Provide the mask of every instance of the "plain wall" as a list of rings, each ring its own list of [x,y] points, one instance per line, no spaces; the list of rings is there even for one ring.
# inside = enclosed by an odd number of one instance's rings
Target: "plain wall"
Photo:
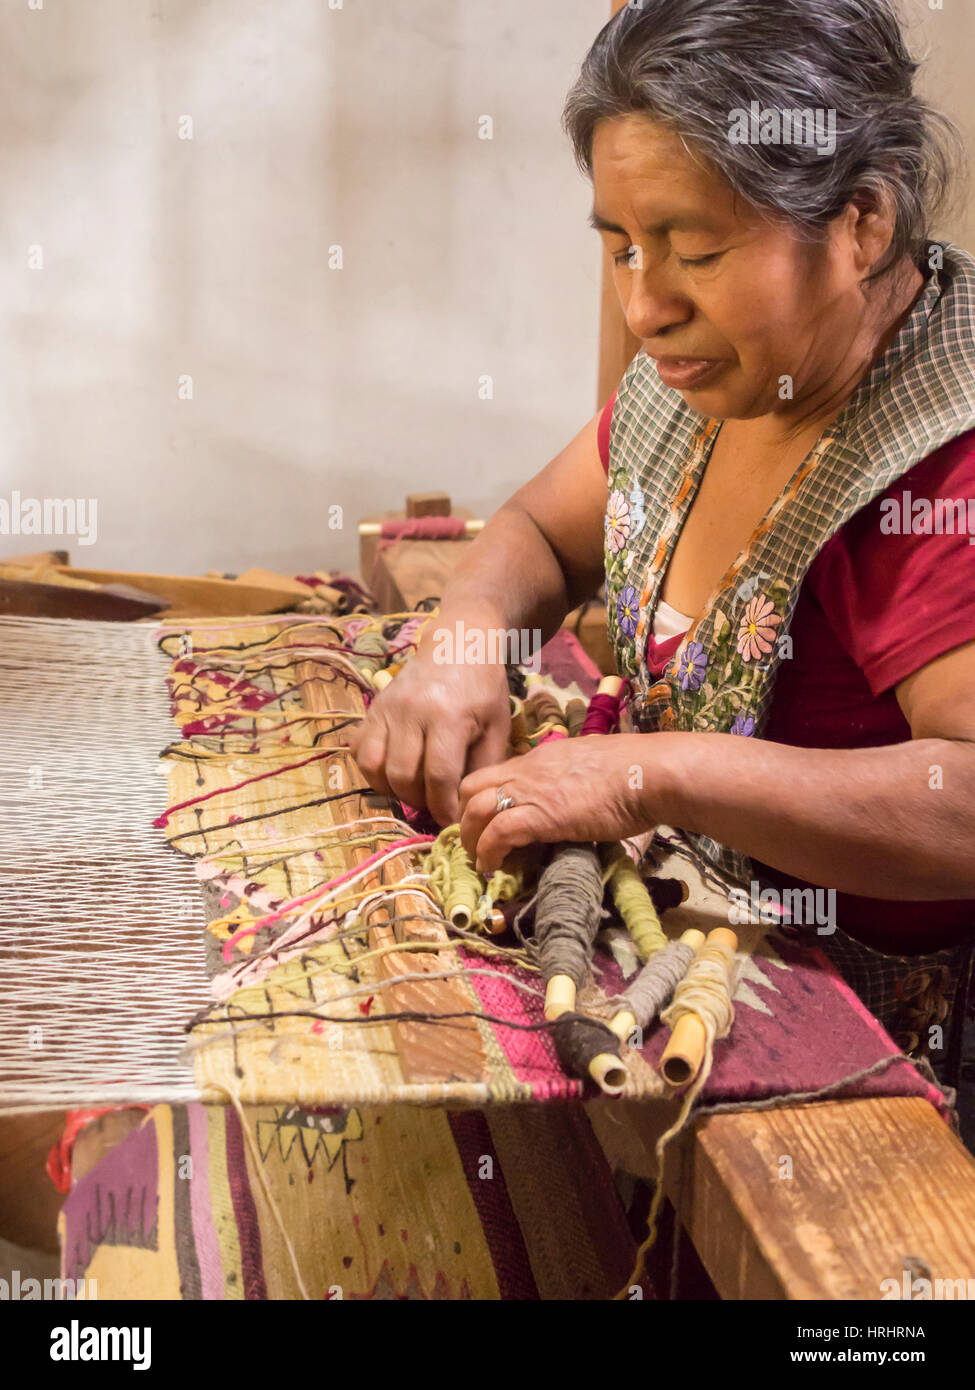
[[[336,10],[325,0],[42,0],[5,1],[0,11],[4,117],[0,156],[0,292],[6,312],[0,350],[4,397],[0,495],[98,499],[98,543],[71,547],[76,564],[192,573],[263,565],[291,573],[358,566],[357,520],[368,512],[400,506],[405,492],[445,487],[458,504],[487,515],[570,439],[595,410],[600,259],[598,239],[585,223],[591,197],[559,126],[562,101],[589,43],[609,14],[606,0],[351,0]],[[975,31],[971,0],[910,0],[912,38],[932,52],[929,86],[940,103],[975,135],[969,66]],[[975,224],[963,211],[942,231],[975,248]],[[37,548],[36,540],[0,537],[0,553]],[[343,507],[344,529],[329,530],[329,507]],[[493,119],[494,139],[478,138],[480,117]],[[342,247],[343,269],[328,267],[334,246]],[[180,119],[189,116],[193,139],[180,139]],[[493,381],[493,399],[479,398],[484,376]],[[178,398],[184,377],[192,378],[192,399]]]

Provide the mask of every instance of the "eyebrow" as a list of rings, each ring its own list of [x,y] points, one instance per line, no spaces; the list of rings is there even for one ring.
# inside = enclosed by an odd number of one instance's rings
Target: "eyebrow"
[[[713,230],[713,223],[704,215],[686,214],[672,217],[644,229],[651,236],[665,235],[672,230],[690,231],[704,229]],[[628,237],[625,229],[605,218],[593,208],[589,216],[589,225],[596,230]]]

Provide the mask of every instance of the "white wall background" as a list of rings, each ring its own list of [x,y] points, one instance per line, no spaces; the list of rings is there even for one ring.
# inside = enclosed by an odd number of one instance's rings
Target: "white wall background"
[[[0,495],[98,498],[98,544],[73,550],[76,562],[91,566],[195,572],[263,565],[289,572],[357,565],[356,521],[367,512],[399,505],[406,491],[445,487],[458,503],[486,515],[572,436],[594,410],[600,258],[597,237],[585,226],[590,196],[558,125],[562,100],[591,39],[609,14],[608,0],[350,0],[334,11],[327,0],[0,0],[2,136],[0,140],[0,371],[3,388]],[[975,135],[970,73],[975,37],[973,0],[905,0],[917,46],[932,48],[930,87],[939,101]],[[965,215],[944,230],[975,248],[975,228]],[[328,507],[344,507],[344,531],[327,530]],[[478,400],[480,375],[494,377],[494,400]],[[478,139],[478,118],[493,117],[494,140]],[[329,246],[343,247],[344,269],[329,270]],[[44,269],[28,269],[29,248],[40,246]],[[183,375],[192,376],[193,400],[177,398]],[[183,116],[192,117],[193,139],[178,138]],[[0,552],[36,547],[1,538]]]

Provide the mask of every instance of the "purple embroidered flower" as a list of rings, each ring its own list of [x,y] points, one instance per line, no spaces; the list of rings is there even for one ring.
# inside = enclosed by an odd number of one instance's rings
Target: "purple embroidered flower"
[[[639,599],[637,592],[633,586],[626,586],[620,594],[617,603],[617,620],[622,633],[626,636],[632,638],[636,633]]]
[[[746,737],[753,737],[755,729],[755,719],[751,716],[746,716],[739,715],[735,719],[729,732],[733,735],[738,735]]]
[[[681,657],[677,674],[683,690],[690,690],[695,691],[699,689],[704,679],[708,658],[701,643],[690,641],[685,647]]]

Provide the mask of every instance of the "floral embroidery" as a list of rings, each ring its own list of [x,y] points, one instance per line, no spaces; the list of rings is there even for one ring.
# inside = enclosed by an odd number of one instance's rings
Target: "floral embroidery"
[[[729,732],[733,735],[739,735],[745,737],[753,737],[755,732],[755,717],[738,715],[735,719]]]
[[[620,629],[627,637],[632,638],[636,633],[638,610],[638,596],[634,587],[627,585],[623,589],[619,596],[617,603],[617,619]]]
[[[623,492],[617,489],[613,491],[608,500],[605,522],[608,546],[612,554],[617,555],[623,548],[631,533],[630,510]]]
[[[740,622],[737,640],[737,652],[746,661],[755,661],[771,652],[775,635],[775,628],[781,623],[781,616],[775,610],[774,603],[763,593],[757,595],[749,601]]]
[[[678,671],[678,678],[683,690],[698,690],[703,682],[707,666],[708,658],[701,643],[692,641],[687,644],[682,653]]]

